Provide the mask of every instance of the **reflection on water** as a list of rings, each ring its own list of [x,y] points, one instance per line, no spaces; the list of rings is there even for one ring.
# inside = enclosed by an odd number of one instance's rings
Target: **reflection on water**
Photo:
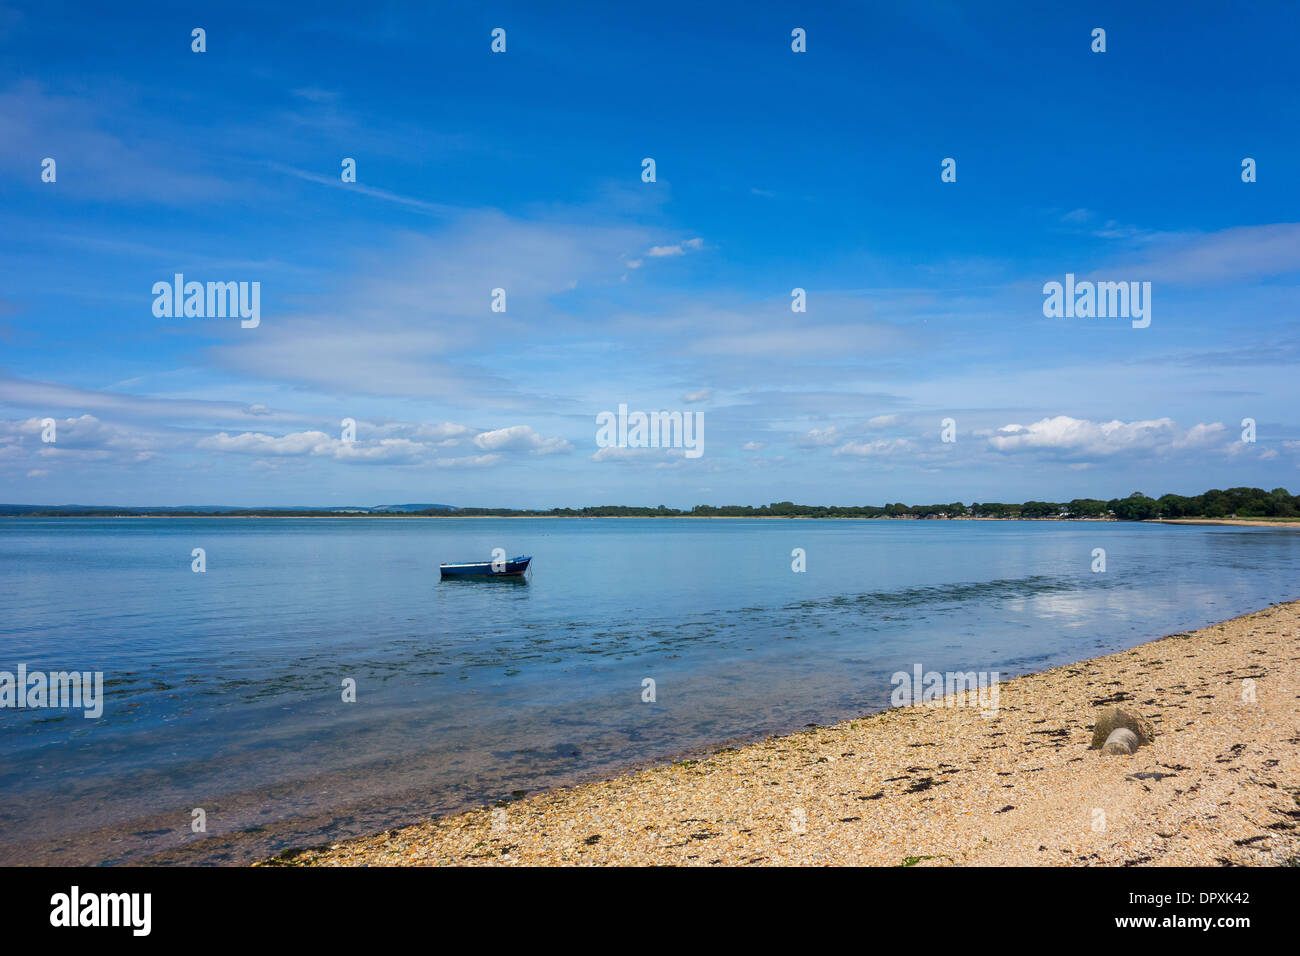
[[[1300,535],[1283,530],[1086,523],[614,519],[388,519],[0,519],[0,669],[103,670],[106,710],[99,721],[54,710],[0,710],[0,862],[242,861],[288,846],[337,839],[711,745],[752,738],[887,705],[891,673],[904,668],[1021,672],[1104,653],[1293,597]],[[496,548],[535,555],[531,579],[439,580],[437,563],[489,554]],[[205,808],[208,834],[189,832],[192,808]],[[191,548],[207,549],[207,573],[190,572]],[[1106,548],[1108,572],[1089,571],[1094,547]],[[807,552],[807,573],[790,571],[795,546]],[[657,702],[640,700],[644,677],[656,680]],[[356,681],[356,703],[342,701],[346,679]]]

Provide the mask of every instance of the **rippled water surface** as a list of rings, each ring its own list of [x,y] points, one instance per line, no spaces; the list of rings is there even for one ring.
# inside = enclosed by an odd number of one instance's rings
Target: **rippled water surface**
[[[0,863],[230,862],[379,829],[721,743],[758,737],[886,706],[896,670],[1030,671],[1111,651],[1299,596],[1300,532],[1283,529],[1085,523],[638,519],[176,519],[0,519],[0,671],[103,671],[106,701],[99,720],[68,710],[0,710]],[[535,556],[529,582],[438,580],[440,561],[487,560],[495,547]],[[207,573],[191,572],[191,550],[206,549]],[[1106,573],[1091,572],[1094,548],[1106,549]],[[204,809],[207,833],[191,832],[193,809]],[[791,571],[794,548],[806,551],[806,573]],[[356,703],[341,700],[346,678],[356,680]],[[655,680],[656,702],[641,701],[645,678]]]

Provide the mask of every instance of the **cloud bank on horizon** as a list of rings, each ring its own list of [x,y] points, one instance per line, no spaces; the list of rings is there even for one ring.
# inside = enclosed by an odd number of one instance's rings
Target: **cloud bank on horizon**
[[[239,2],[200,13],[156,5],[102,12],[60,4],[0,6],[0,166],[6,227],[0,236],[0,502],[260,505],[431,500],[508,507],[1027,500],[1300,485],[1298,281],[1300,176],[1291,46],[1300,14],[1281,2],[1240,11],[1205,5],[1058,11],[913,3],[870,10],[716,7],[417,9],[395,3],[294,14]],[[598,440],[597,416],[631,408],[614,441]],[[700,455],[671,439],[701,415]],[[256,282],[259,319],[241,322],[236,302]],[[176,282],[179,310],[155,308],[155,285]],[[1068,311],[1044,306],[1049,283],[1068,294]]]

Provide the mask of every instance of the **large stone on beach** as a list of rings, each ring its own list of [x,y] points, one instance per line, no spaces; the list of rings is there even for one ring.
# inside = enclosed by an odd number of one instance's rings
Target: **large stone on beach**
[[[1114,730],[1121,728],[1131,731],[1136,737],[1139,745],[1149,744],[1156,736],[1154,727],[1150,720],[1132,714],[1117,706],[1113,706],[1100,711],[1097,716],[1090,749],[1102,749]]]
[[[1131,755],[1137,751],[1139,744],[1137,736],[1130,730],[1121,727],[1116,729],[1109,735],[1101,749],[1103,755]]]

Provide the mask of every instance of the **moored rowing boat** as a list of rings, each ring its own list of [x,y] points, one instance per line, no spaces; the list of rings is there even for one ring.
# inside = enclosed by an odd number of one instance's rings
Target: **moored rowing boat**
[[[519,556],[511,559],[499,559],[494,561],[444,564],[440,565],[441,578],[458,577],[483,577],[524,576],[530,567],[531,556]]]

